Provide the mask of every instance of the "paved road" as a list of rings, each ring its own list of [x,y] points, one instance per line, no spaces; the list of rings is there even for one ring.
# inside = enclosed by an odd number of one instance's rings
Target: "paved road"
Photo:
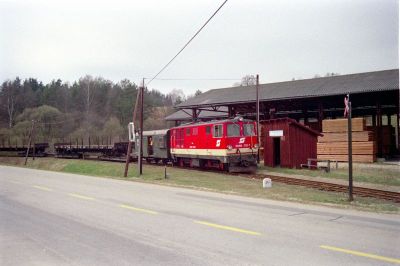
[[[10,167],[0,166],[0,209],[1,265],[391,265],[400,264],[400,216],[383,215],[256,199],[133,182]]]

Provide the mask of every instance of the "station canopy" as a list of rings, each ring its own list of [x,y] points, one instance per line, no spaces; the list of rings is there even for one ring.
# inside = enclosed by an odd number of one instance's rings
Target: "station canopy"
[[[265,103],[278,101],[282,103],[286,101],[307,100],[311,100],[314,98],[324,98],[334,96],[364,94],[372,96],[376,93],[383,95],[389,94],[389,98],[393,98],[392,94],[398,93],[399,87],[399,69],[393,69],[378,71],[316,78],[261,84],[259,86],[259,97],[260,101]],[[242,105],[256,101],[256,85],[250,86],[241,86],[216,89],[212,89],[175,106],[179,111],[168,116],[165,120],[184,120],[190,118],[190,113],[183,110],[198,109],[205,109],[199,114],[199,118],[208,118],[217,117],[227,113],[227,106]],[[376,100],[371,98],[371,103]],[[398,103],[398,98],[393,100]]]

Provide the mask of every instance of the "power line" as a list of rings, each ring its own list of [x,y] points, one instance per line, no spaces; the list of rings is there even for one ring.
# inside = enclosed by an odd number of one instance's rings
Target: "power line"
[[[219,7],[212,15],[203,25],[192,37],[181,49],[163,68],[146,84],[146,86],[150,84],[161,72],[165,70],[180,53],[186,48],[189,44],[202,30],[209,22],[219,11],[225,4],[228,0],[225,0]]]
[[[187,81],[185,80],[192,81],[201,81],[205,80],[205,81],[209,80],[218,81],[234,81],[241,80],[241,78],[155,78],[152,80],[172,81],[176,80],[181,81]]]

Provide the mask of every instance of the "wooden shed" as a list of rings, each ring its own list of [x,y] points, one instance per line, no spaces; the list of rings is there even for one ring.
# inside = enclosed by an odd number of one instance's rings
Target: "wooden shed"
[[[287,118],[280,118],[278,119],[274,119],[262,121],[262,129],[264,137],[264,165],[272,167],[280,166],[290,168],[300,168],[302,164],[307,164],[308,158],[317,158],[317,138],[323,134],[315,131],[293,119]]]

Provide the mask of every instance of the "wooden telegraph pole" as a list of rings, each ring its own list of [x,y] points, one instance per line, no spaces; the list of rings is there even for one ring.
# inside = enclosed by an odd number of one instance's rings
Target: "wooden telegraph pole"
[[[347,106],[344,108],[347,108],[348,126],[348,165],[349,185],[349,201],[353,201],[353,177],[352,158],[352,109],[350,100],[350,96],[348,93],[347,98]]]
[[[35,127],[33,127],[32,133],[32,137],[33,151],[32,149],[33,153],[32,159],[35,160]],[[35,124],[34,120],[33,123],[34,124]]]
[[[257,131],[258,141],[258,145],[260,145],[260,137],[259,114],[259,74],[257,74],[256,77],[256,117]],[[260,163],[260,159],[259,148],[257,151],[257,163]]]
[[[28,164],[27,163],[29,153],[32,139],[33,134],[34,130],[34,126],[35,122],[33,119],[32,122],[31,129],[29,135],[29,140],[27,149],[25,158],[25,162],[24,165]]]
[[[127,152],[126,161],[124,173],[124,177],[127,177],[129,165],[130,157],[131,151],[132,153],[132,146],[133,142],[131,141],[128,142],[128,147]],[[135,105],[133,109],[133,111],[132,122],[135,123],[137,112],[137,110],[139,102],[141,91],[141,89],[139,89],[137,95]],[[134,136],[135,136],[135,132],[132,132]]]
[[[141,89],[140,98],[140,106],[141,110],[140,121],[139,142],[139,158],[138,162],[139,166],[139,175],[142,175],[142,167],[143,149],[143,122],[144,116],[143,118],[144,112],[144,88],[145,84],[144,81],[144,77]]]

